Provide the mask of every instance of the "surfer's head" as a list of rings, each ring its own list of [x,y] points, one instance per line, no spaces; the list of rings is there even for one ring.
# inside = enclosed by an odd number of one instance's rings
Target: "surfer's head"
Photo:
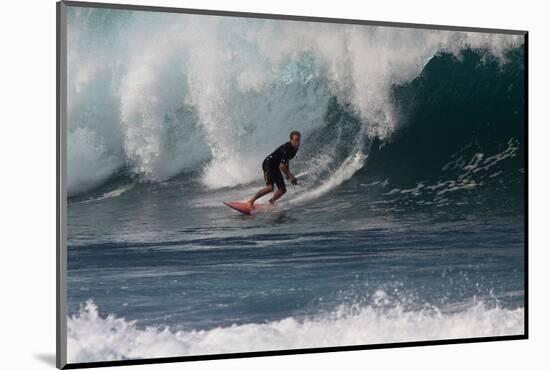
[[[298,149],[300,144],[301,134],[299,131],[292,131],[290,134],[290,142],[292,146],[296,149]]]

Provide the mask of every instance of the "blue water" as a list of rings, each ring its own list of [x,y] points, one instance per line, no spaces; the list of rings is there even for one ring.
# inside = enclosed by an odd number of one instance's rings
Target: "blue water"
[[[147,325],[166,325],[180,329],[209,329],[219,326],[277,320],[287,317],[300,317],[334,310],[339,304],[366,301],[379,289],[386,291],[395,301],[413,309],[428,303],[442,307],[468,303],[473,299],[486,300],[510,308],[521,307],[523,303],[523,250],[524,234],[522,217],[500,217],[472,218],[462,215],[450,220],[439,220],[424,214],[405,215],[383,215],[361,209],[362,205],[336,201],[328,196],[309,206],[281,208],[265,214],[244,217],[221,204],[206,209],[186,207],[186,202],[160,198],[153,193],[141,202],[131,202],[131,194],[96,203],[72,205],[70,214],[83,213],[87,215],[84,226],[73,221],[73,233],[78,233],[68,248],[70,313],[78,313],[79,304],[90,298],[104,311]]]
[[[524,217],[509,209],[475,211],[476,196],[469,203],[460,197],[441,207],[427,206],[421,209],[398,208],[394,193],[386,191],[387,185],[351,179],[332,192],[305,204],[292,205],[293,188],[275,210],[248,216],[232,211],[216,199],[252,189],[183,192],[189,185],[185,177],[157,185],[135,185],[120,195],[107,198],[101,196],[69,203],[70,240],[68,251],[68,282],[70,337],[89,346],[75,351],[80,361],[218,353],[360,344],[523,334],[524,276]],[[105,333],[117,333],[114,341],[105,339]]]

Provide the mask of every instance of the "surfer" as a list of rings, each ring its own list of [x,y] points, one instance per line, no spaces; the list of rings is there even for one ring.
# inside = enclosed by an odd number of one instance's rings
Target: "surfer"
[[[258,191],[255,195],[246,202],[250,209],[254,209],[254,201],[273,191],[276,184],[277,190],[269,201],[272,206],[281,197],[286,193],[286,186],[281,171],[285,174],[286,178],[295,186],[297,183],[297,178],[290,172],[289,165],[289,161],[295,157],[300,145],[301,133],[293,130],[290,134],[290,140],[280,146],[273,152],[265,158],[262,164],[264,179],[266,186]]]

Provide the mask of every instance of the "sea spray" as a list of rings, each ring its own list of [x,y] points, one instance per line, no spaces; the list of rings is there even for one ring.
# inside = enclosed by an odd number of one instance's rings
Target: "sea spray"
[[[111,361],[115,360],[261,351],[389,343],[449,339],[456,339],[523,334],[524,308],[510,309],[488,306],[481,302],[473,303],[462,312],[442,313],[437,307],[429,306],[416,310],[409,310],[400,305],[386,307],[378,302],[362,306],[341,305],[333,312],[303,319],[290,317],[280,320],[262,323],[234,325],[203,330],[177,330],[167,327],[142,327],[136,322],[112,315],[101,316],[98,307],[90,300],[84,304],[78,314],[68,318],[68,362]]]

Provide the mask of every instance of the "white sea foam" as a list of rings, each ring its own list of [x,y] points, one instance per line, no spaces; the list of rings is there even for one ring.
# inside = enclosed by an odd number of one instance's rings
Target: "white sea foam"
[[[490,308],[482,303],[474,303],[457,311],[445,313],[434,307],[427,306],[419,310],[407,310],[398,305],[388,308],[376,304],[341,306],[333,312],[301,320],[291,317],[276,321],[219,327],[207,330],[176,331],[169,328],[159,328],[153,327],[139,328],[136,323],[113,315],[99,316],[98,307],[90,300],[81,309],[79,314],[68,318],[68,362],[83,362],[207,354],[273,350],[398,342],[512,335],[524,334],[524,310],[520,308],[511,310],[497,307]]]
[[[102,195],[79,202],[83,204],[84,204],[103,200],[118,197],[122,195],[133,188],[135,186],[132,184],[128,185],[122,186],[116,189],[102,194]]]
[[[362,167],[367,157],[361,151],[357,151],[356,153],[349,157],[333,172],[330,175],[324,182],[312,189],[304,190],[297,194],[293,199],[288,202],[291,204],[300,204],[320,197],[350,178]]]
[[[70,138],[70,144],[67,149],[67,184],[69,196],[82,191],[89,190],[100,184],[111,176],[123,163],[119,156],[108,151],[105,141],[95,132],[84,127],[80,127],[72,131]]]

